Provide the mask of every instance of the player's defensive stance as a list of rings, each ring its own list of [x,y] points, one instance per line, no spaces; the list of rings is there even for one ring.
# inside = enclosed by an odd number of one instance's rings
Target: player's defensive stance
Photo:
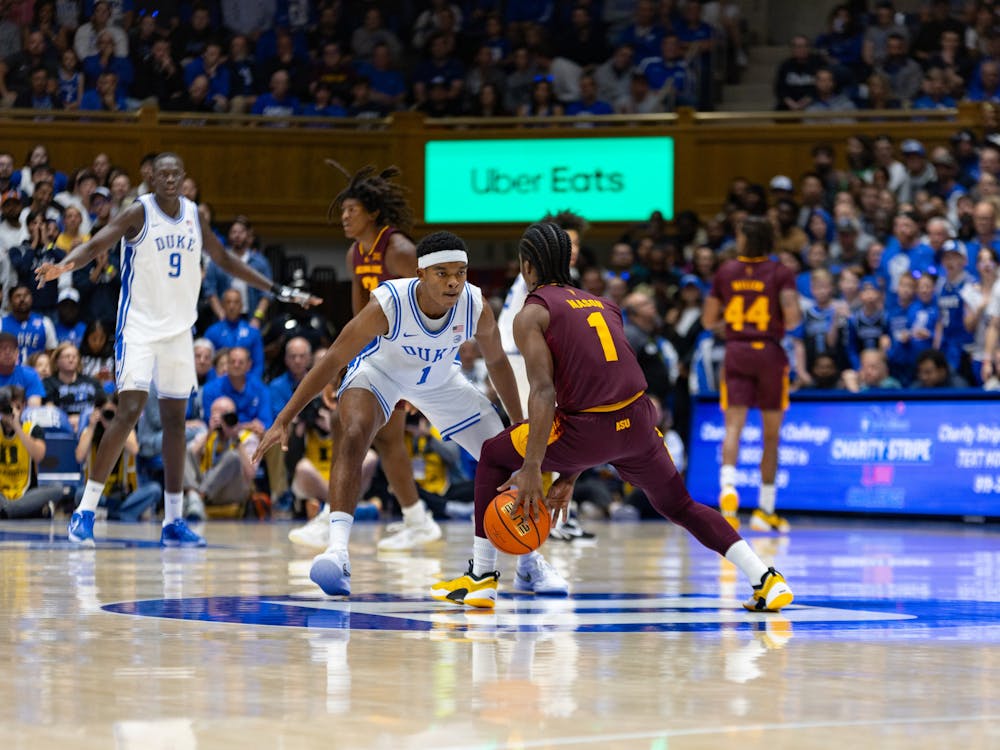
[[[461,344],[474,336],[482,352],[491,380],[511,418],[520,422],[521,412],[514,377],[501,345],[494,316],[480,289],[466,282],[468,262],[466,245],[451,232],[438,232],[425,237],[417,246],[418,278],[386,281],[375,289],[368,304],[343,329],[324,357],[310,370],[261,440],[253,461],[258,461],[275,442],[286,446],[290,422],[350,362],[339,389],[340,434],[330,480],[330,538],[328,550],[314,558],[309,577],[328,595],[349,595],[352,589],[348,544],[359,487],[362,462],[376,432],[388,421],[397,401],[407,400],[436,426],[443,437],[452,439],[478,459],[483,443],[504,428],[493,406],[461,373],[455,357]],[[566,594],[568,585],[537,552],[520,557],[519,567],[524,589],[537,593]]]
[[[464,603],[492,607],[499,577],[496,549],[487,541],[483,525],[484,512],[498,491],[514,486],[518,491],[518,509],[537,515],[543,495],[542,471],[560,472],[545,500],[554,518],[566,513],[576,479],[583,470],[602,463],[614,464],[622,479],[644,490],[656,510],[736,565],[752,583],[753,593],[744,606],[751,611],[775,611],[789,604],[794,596],[781,574],[766,566],[719,512],[691,499],[656,427],[654,406],[645,395],[646,380],[625,337],[620,309],[608,301],[569,286],[570,241],[565,231],[550,222],[530,225],[519,243],[521,270],[531,292],[515,321],[516,342],[526,361],[530,389],[527,424],[515,425],[483,444],[475,485],[475,555],[467,574],[432,587],[432,596],[441,600],[451,592],[465,591]]]

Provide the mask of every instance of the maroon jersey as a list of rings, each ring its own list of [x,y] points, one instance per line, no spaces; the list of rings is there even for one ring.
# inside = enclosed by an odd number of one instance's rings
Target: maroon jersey
[[[526,298],[525,303],[543,305],[549,312],[551,319],[544,335],[553,357],[556,402],[561,411],[575,413],[625,402],[646,390],[646,379],[624,334],[621,310],[613,303],[578,289],[553,285],[540,286]]]
[[[795,277],[789,268],[765,257],[752,258],[742,257],[727,261],[715,273],[711,294],[721,301],[727,341],[765,341],[780,342],[785,333],[780,297],[781,290],[796,290]]]
[[[385,264],[385,259],[390,237],[399,231],[393,227],[385,226],[380,230],[372,247],[365,249],[360,242],[355,241],[350,250],[350,255],[354,274],[358,277],[362,290],[362,305],[367,304],[371,293],[380,283],[398,277],[388,273]]]

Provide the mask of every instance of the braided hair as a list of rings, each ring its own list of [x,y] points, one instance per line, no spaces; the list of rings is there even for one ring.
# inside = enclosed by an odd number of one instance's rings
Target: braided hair
[[[377,173],[374,165],[368,165],[349,177],[348,185],[332,200],[327,213],[328,222],[341,210],[344,200],[355,199],[370,213],[375,214],[380,225],[391,225],[406,232],[412,227],[412,213],[406,199],[406,188],[390,180],[400,175],[400,170],[393,165]],[[335,162],[327,161],[333,165],[339,167]]]
[[[540,222],[530,225],[520,239],[518,247],[519,255],[530,262],[538,274],[538,285],[555,284],[565,286],[572,286],[570,274],[571,242],[567,232],[554,223],[548,222]]]

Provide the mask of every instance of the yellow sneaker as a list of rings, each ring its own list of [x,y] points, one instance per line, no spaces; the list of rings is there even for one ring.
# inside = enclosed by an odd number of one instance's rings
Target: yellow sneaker
[[[464,575],[449,581],[441,581],[431,587],[430,594],[432,598],[439,601],[455,603],[480,608],[494,608],[497,594],[499,571],[494,571],[478,576],[473,575],[473,561],[469,560],[469,570]]]
[[[723,516],[734,529],[738,531],[740,527],[740,522],[737,514],[739,507],[739,496],[734,487],[724,487],[720,493],[719,498],[719,509]]]
[[[789,522],[775,513],[766,513],[758,508],[752,512],[750,520],[750,528],[755,531],[769,532],[788,533],[790,529]]]
[[[791,603],[794,598],[792,591],[781,574],[772,567],[762,576],[760,585],[753,586],[753,593],[750,599],[743,603],[744,608],[750,611],[763,612],[776,612]]]

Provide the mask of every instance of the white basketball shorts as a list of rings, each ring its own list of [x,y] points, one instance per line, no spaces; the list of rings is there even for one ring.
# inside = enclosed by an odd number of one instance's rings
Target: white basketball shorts
[[[380,404],[385,420],[389,419],[396,403],[401,400],[408,401],[425,416],[444,438],[451,438],[478,460],[483,443],[503,431],[503,423],[490,401],[455,368],[451,376],[444,382],[431,387],[403,386],[380,370],[363,362],[346,382],[340,384],[339,395],[350,389],[362,389],[371,392]]]
[[[151,382],[155,384],[159,398],[187,399],[197,384],[193,350],[193,341],[190,329],[168,338],[149,342],[124,341],[120,336],[115,346],[116,384],[119,391],[136,390],[149,392]]]

